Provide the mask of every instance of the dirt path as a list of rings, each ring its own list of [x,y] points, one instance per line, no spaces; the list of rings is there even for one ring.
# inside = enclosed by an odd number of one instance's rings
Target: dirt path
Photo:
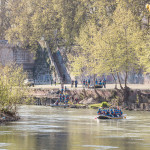
[[[148,90],[150,90],[150,84],[128,84],[129,87],[133,89]],[[36,85],[33,87],[29,87],[32,88],[36,88],[34,89],[39,88],[52,88],[52,89],[56,88],[60,89],[61,87],[60,83],[59,85],[58,83],[55,87],[55,85],[50,86],[52,85]],[[115,88],[115,84],[107,84],[106,87],[106,89],[114,89]],[[71,90],[71,89],[75,89],[75,87],[71,88],[71,85],[69,84],[65,84],[64,87],[66,86],[67,88]],[[82,89],[83,88],[82,85],[78,85],[77,89]],[[119,84],[118,83],[117,88],[120,88]],[[103,87],[102,89],[104,89]]]

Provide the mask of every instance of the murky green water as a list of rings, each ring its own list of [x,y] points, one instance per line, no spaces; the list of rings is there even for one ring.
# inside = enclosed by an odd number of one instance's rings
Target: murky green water
[[[60,108],[53,108],[41,106],[22,106],[19,110],[20,115],[22,119],[17,122],[13,122],[6,125],[0,125],[0,150],[116,150],[150,150],[150,112],[126,112],[128,115],[127,119],[123,120],[102,120],[98,121],[95,119],[97,110],[68,109]]]

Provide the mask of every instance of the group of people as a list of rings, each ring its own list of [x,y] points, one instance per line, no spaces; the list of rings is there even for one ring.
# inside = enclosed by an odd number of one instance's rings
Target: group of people
[[[83,83],[83,87],[87,87],[86,88],[88,87],[89,88],[91,82],[90,79],[86,80],[84,78]]]
[[[104,78],[103,80],[99,80],[99,82],[96,78],[95,83],[95,85],[97,85],[101,86],[102,89],[103,87],[106,88],[106,79]]]
[[[100,107],[97,113],[99,115],[103,115],[113,117],[117,117],[122,116],[123,112],[122,113],[121,109],[117,108],[118,109],[100,109]]]
[[[78,82],[76,78],[75,82],[73,79],[71,82],[71,86],[73,89],[75,83],[75,88],[77,88]]]
[[[105,78],[102,80],[97,80],[96,78],[95,83],[96,86],[100,86],[102,89],[103,87],[106,88],[106,79]],[[91,80],[90,79],[86,80],[84,78],[83,83],[83,87],[89,88],[90,84],[91,84]]]
[[[59,98],[56,102],[55,104],[58,105],[59,103],[60,102],[66,104],[68,104],[69,99],[69,95],[64,92],[64,89],[60,89],[62,90],[57,93],[58,95],[59,93]]]

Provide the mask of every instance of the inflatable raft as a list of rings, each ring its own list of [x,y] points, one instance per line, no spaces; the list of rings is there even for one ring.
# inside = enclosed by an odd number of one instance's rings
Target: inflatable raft
[[[100,115],[96,118],[99,119],[126,119],[126,115],[119,116],[117,117],[113,117],[105,115]]]

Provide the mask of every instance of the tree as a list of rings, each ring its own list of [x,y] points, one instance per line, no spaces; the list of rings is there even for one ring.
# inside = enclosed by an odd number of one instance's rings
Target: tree
[[[128,6],[124,1],[120,1],[115,5],[117,5],[115,10],[113,11],[113,15],[111,19],[107,17],[107,13],[101,18],[107,18],[103,20],[103,24],[99,27],[96,21],[92,17],[86,27],[85,25],[80,32],[80,37],[78,40],[78,42],[82,49],[82,53],[81,53],[86,59],[88,63],[88,66],[94,74],[93,70],[96,66],[96,73],[103,74],[112,74],[112,75],[116,74],[118,78],[118,80],[120,84],[121,89],[123,89],[122,83],[120,77],[120,73],[124,73],[125,75],[124,81],[125,87],[126,89],[127,85],[128,74],[133,68],[138,69],[141,67],[138,64],[139,59],[138,56],[139,49],[143,46],[138,44],[141,43],[145,44],[143,40],[143,33],[140,29],[140,26],[137,20],[137,19],[131,11]]]
[[[24,80],[26,77],[26,73],[23,72],[23,68],[15,65],[10,65],[3,67],[4,66],[0,66],[0,71],[1,69],[0,76],[0,111],[8,111],[16,113],[16,104],[20,102],[23,97],[24,96],[25,96],[26,89],[24,85]]]
[[[149,48],[145,46],[145,42],[147,39],[143,34],[141,23],[142,18],[145,13],[144,9],[146,0],[108,0],[60,0],[43,0],[41,3],[41,0],[35,0],[34,2],[31,0],[9,0],[8,7],[11,13],[11,27],[7,31],[7,36],[10,41],[20,42],[26,46],[31,45],[35,50],[38,44],[42,37],[52,52],[59,46],[67,45],[68,46],[79,45],[80,49],[75,56],[76,58],[73,64],[79,68],[79,66],[83,69],[83,61],[85,66],[86,72],[90,71],[95,74],[96,73],[102,74],[103,73],[108,74],[117,75],[121,88],[122,88],[120,80],[119,73],[124,73],[125,75],[124,83],[126,88],[127,86],[128,72],[130,72],[132,68],[139,68],[138,64],[140,59],[141,64],[149,68],[149,65],[145,65],[149,62],[149,56],[147,59],[147,52],[148,51],[144,50]],[[76,60],[80,61],[79,57],[81,56],[82,55],[81,59],[82,59],[81,63],[76,64]],[[73,55],[74,54],[75,50],[72,50]],[[140,53],[141,48],[143,53]],[[143,45],[139,45],[140,42]]]
[[[1,40],[5,39],[5,35],[6,33],[5,34],[6,30],[10,27],[10,22],[9,11],[7,7],[8,0],[0,0],[0,38]]]
[[[143,69],[144,73],[150,73],[150,47],[149,43],[150,37],[149,31],[145,30],[147,31],[143,33],[146,33],[144,35],[146,36],[143,36],[144,44],[143,42],[139,43],[142,45],[140,49],[139,50],[138,54],[139,62],[140,65]]]
[[[113,22],[107,30],[105,34],[102,38],[105,42],[103,46],[105,47],[106,45],[110,46],[113,50],[113,54],[111,50],[109,53],[112,54],[111,57],[106,58],[109,60],[106,63],[110,61],[115,67],[115,71],[117,74],[119,82],[120,81],[118,72],[125,72],[125,80],[124,78],[125,87],[127,87],[127,83],[128,73],[129,72],[134,68],[140,67],[138,65],[138,56],[137,54],[140,47],[139,43],[142,41],[142,32],[140,29],[140,27],[137,20],[136,19],[133,14],[125,3],[120,1],[117,5],[117,7],[113,15]],[[114,64],[112,60],[112,59],[113,58],[114,60]]]

